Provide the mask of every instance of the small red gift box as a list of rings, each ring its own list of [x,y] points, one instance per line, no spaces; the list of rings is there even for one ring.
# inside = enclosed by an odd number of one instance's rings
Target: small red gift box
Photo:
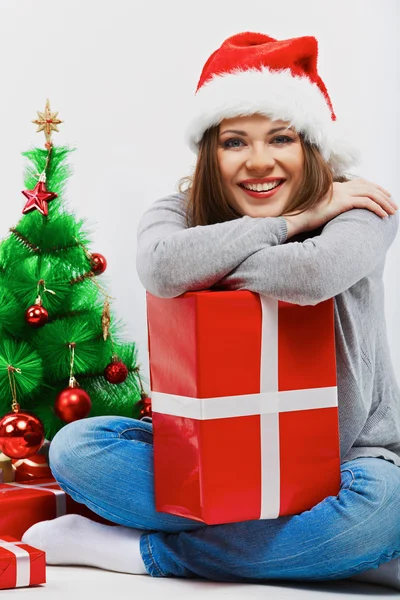
[[[0,589],[4,589],[29,586],[41,584],[46,582],[45,552],[23,543],[10,536],[0,535]]]
[[[93,512],[85,505],[75,501],[59,487],[52,477],[51,479],[28,480],[24,482],[0,484],[0,535],[4,534],[11,535],[18,539],[22,538],[23,534],[34,524],[40,521],[52,519],[65,514],[75,513],[105,524],[112,524]]]
[[[340,462],[333,299],[311,306],[301,306],[280,301],[248,291],[203,291],[187,293],[177,298],[163,299],[147,294],[148,333],[154,441],[155,498],[157,510],[194,519],[209,524],[272,518],[300,513],[314,506],[329,495],[337,495],[340,488]]]
[[[19,482],[25,481],[31,479],[43,479],[52,478],[52,474],[48,462],[47,456],[38,453],[27,458],[21,459],[12,459],[12,468],[14,472],[14,481]]]

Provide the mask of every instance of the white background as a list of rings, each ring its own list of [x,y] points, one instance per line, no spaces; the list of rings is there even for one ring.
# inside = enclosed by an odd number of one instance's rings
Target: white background
[[[91,250],[105,254],[109,263],[104,279],[114,299],[113,310],[125,323],[125,335],[137,343],[144,377],[148,383],[148,366],[145,294],[135,270],[136,231],[139,218],[155,199],[175,191],[179,178],[191,172],[195,157],[182,140],[188,117],[188,102],[195,89],[204,62],[226,37],[242,31],[259,31],[281,39],[313,34],[319,41],[319,70],[331,96],[337,117],[351,123],[355,141],[362,150],[362,162],[354,172],[389,189],[400,204],[399,163],[400,120],[399,113],[400,1],[392,0],[202,0],[198,2],[186,0],[0,0],[0,67],[1,85],[0,104],[1,126],[0,163],[2,172],[0,239],[20,220],[24,199],[21,193],[24,161],[20,153],[34,145],[43,145],[44,137],[31,122],[44,107],[47,96],[63,122],[53,140],[57,144],[68,144],[79,149],[70,156],[75,170],[68,187],[68,203],[78,217],[87,219],[93,233]],[[385,307],[390,348],[398,382],[400,370],[400,288],[399,277],[400,233],[388,253],[385,274]]]

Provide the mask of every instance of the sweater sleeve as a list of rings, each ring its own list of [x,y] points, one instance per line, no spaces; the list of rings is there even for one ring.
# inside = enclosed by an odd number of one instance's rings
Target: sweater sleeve
[[[245,289],[273,297],[280,300],[301,305],[315,305],[346,290],[372,272],[385,255],[395,238],[398,230],[399,220],[398,212],[385,218],[380,217],[366,209],[352,209],[339,215],[327,223],[318,236],[307,239],[301,243],[297,242],[288,242],[278,246],[263,249],[251,255],[214,286],[214,289],[238,290]]]
[[[246,216],[230,221],[205,226],[187,227],[185,194],[177,194],[156,201],[142,216],[138,224],[136,265],[138,276],[145,289],[154,295],[167,298],[178,296],[188,291],[207,289],[231,272],[247,258],[264,249],[268,249],[283,243],[287,238],[287,223],[283,217],[265,218],[254,218]],[[258,260],[265,261],[260,255]]]

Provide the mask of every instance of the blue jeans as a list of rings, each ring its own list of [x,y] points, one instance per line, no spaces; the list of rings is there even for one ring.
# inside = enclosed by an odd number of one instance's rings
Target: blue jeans
[[[77,501],[85,504],[97,514],[117,524],[145,530],[140,540],[140,549],[148,574],[157,577],[197,577],[226,582],[258,582],[272,579],[305,581],[344,579],[400,556],[400,468],[380,458],[360,458],[341,464],[341,488],[338,496],[329,496],[310,510],[293,516],[209,526],[182,517],[156,512],[154,502],[152,424],[120,416],[103,416],[79,420],[66,426],[58,432],[50,446],[50,465],[54,476],[61,487]]]

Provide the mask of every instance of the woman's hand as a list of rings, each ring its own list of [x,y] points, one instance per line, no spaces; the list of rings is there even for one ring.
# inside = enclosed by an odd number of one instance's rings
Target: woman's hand
[[[379,216],[384,217],[394,213],[398,207],[391,199],[390,193],[383,188],[375,184],[364,179],[360,178],[346,182],[334,182],[330,191],[325,197],[311,208],[298,215],[283,215],[288,222],[288,237],[304,231],[310,231],[319,228],[335,217],[344,212],[356,208],[365,208],[374,212]]]

